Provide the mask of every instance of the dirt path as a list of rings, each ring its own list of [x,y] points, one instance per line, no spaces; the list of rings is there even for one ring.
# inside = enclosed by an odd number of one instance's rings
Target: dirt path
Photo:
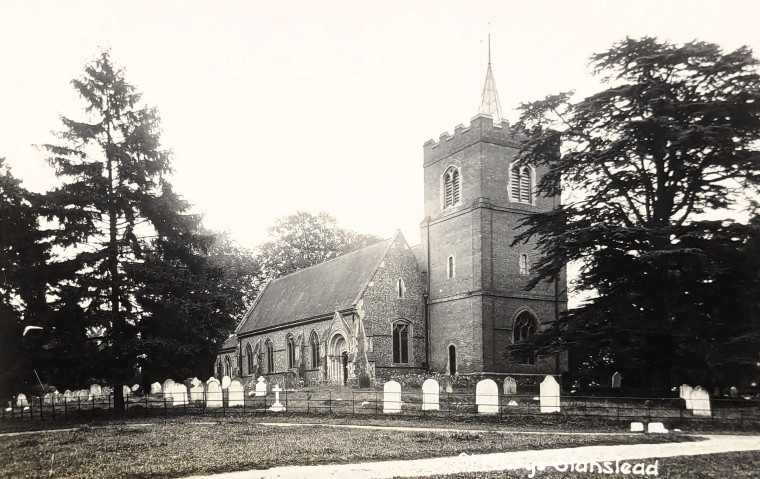
[[[536,475],[534,467],[548,466],[560,471],[569,464],[584,464],[588,472],[603,473],[606,467],[626,473],[619,468],[641,464],[650,472],[660,464],[654,458],[711,454],[738,451],[749,451],[760,450],[760,436],[738,435],[699,435],[707,440],[696,442],[576,447],[572,448],[538,450],[398,461],[389,461],[333,465],[279,467],[266,470],[252,470],[205,476],[196,476],[192,478],[236,479],[273,478],[286,479],[307,478],[311,479],[326,478],[383,478],[440,475],[467,472],[484,472],[520,469],[524,470],[528,478]]]

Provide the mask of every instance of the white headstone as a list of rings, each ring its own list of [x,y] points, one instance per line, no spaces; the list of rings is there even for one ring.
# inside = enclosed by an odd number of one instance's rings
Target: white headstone
[[[547,375],[540,385],[540,409],[541,413],[549,413],[560,412],[560,389],[559,385],[553,376]]]
[[[267,385],[264,377],[260,376],[256,384],[255,389],[255,394],[257,397],[266,396],[267,394]]]
[[[191,401],[203,401],[204,397],[205,388],[203,383],[199,381],[199,384],[195,385],[191,388],[189,392]]]
[[[136,392],[140,389],[140,385],[138,384],[134,384],[131,389],[132,392]]]
[[[503,384],[503,395],[515,395],[517,392],[517,387],[516,380],[509,376],[504,379]]]
[[[422,385],[423,404],[422,409],[425,410],[439,410],[439,383],[434,379],[426,379]]]
[[[90,386],[89,394],[96,397],[101,396],[102,393],[101,386],[97,384],[94,384]]]
[[[123,397],[126,397],[124,398],[131,396],[132,392],[132,391],[129,386],[124,385],[122,388],[123,393]]]
[[[67,390],[63,393],[63,397],[62,399],[64,403],[68,403],[72,401],[74,399],[74,395],[71,390]]]
[[[729,390],[729,394],[730,398],[737,398],[738,396],[738,390],[735,386],[731,386]]]
[[[389,381],[384,384],[383,407],[384,414],[401,413],[401,385],[395,381]]]
[[[48,392],[43,395],[42,402],[43,405],[51,405],[53,401],[53,394]]]
[[[612,388],[620,388],[621,386],[622,377],[619,372],[615,372],[612,377]]]
[[[644,426],[642,422],[631,422],[630,427],[630,431],[633,432],[643,432],[644,430]]]
[[[512,407],[520,405],[514,400],[510,400],[512,401],[509,401],[508,406],[512,406]]]
[[[693,389],[691,397],[693,409],[693,414],[696,416],[704,416],[711,417],[711,410],[710,397],[708,392],[705,388],[698,386]]]
[[[181,405],[186,404],[188,399],[187,388],[184,384],[180,383],[175,383],[173,387],[171,392],[174,405]]]
[[[242,383],[236,379],[231,382],[228,388],[228,405],[231,407],[244,405],[244,389]]]
[[[202,384],[202,382],[196,377],[195,377],[191,380],[192,386],[197,386]]]
[[[206,407],[211,408],[217,408],[222,407],[223,403],[221,386],[218,380],[212,377],[207,381],[206,398]]]
[[[268,409],[275,412],[278,412],[285,411],[285,407],[280,403],[279,398],[279,394],[282,390],[279,384],[276,384],[273,388],[272,390],[275,394],[275,401],[271,407]]]
[[[222,379],[221,383],[222,389],[228,389],[229,386],[231,382],[231,378],[230,377],[225,375]]]
[[[160,383],[156,382],[155,382],[151,384],[150,394],[160,394],[162,391],[162,386]]]
[[[679,397],[685,399],[686,409],[693,410],[692,400],[692,396],[693,390],[691,386],[685,384],[679,387]]]
[[[166,395],[170,395],[172,391],[173,387],[175,383],[172,379],[168,379],[163,382],[162,387],[162,392]]]
[[[499,414],[499,398],[498,387],[495,381],[489,379],[485,379],[478,382],[476,386],[476,403],[479,414]]]
[[[666,433],[669,431],[668,430],[664,428],[664,426],[662,422],[652,422],[654,423],[649,423],[648,426],[647,432],[650,433]]]

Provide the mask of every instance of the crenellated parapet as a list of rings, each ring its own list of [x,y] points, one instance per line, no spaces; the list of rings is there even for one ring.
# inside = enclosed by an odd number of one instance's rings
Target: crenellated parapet
[[[494,124],[492,117],[487,115],[479,114],[472,119],[468,128],[461,124],[456,126],[452,135],[447,132],[442,133],[438,142],[431,139],[424,143],[424,165],[429,164],[479,142],[483,141],[512,147],[519,148],[526,137],[523,132],[511,129],[508,121],[504,120],[499,124]]]

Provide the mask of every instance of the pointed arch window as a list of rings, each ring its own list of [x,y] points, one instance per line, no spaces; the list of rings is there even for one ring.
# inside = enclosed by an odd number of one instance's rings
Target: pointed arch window
[[[528,339],[535,334],[537,327],[537,322],[534,316],[529,311],[523,311],[515,318],[513,335],[514,343],[517,343]],[[523,364],[535,364],[535,355],[532,353],[527,353],[522,359]]]
[[[393,363],[402,364],[409,364],[410,351],[409,342],[411,326],[406,321],[398,321],[393,324]]]
[[[405,297],[406,287],[404,282],[403,279],[399,278],[396,283],[396,290],[397,298],[402,299],[406,298]]]
[[[294,339],[292,335],[288,335],[286,339],[287,359],[287,365],[288,369],[294,368],[296,363],[295,356],[295,344]]]
[[[265,344],[266,360],[267,373],[274,373],[274,352],[272,340],[268,339]]]
[[[531,168],[527,166],[523,166],[515,165],[510,171],[510,198],[512,202],[524,203],[528,204],[532,203],[532,191],[533,187],[532,172]]]
[[[444,208],[446,208],[458,204],[460,201],[460,173],[458,169],[452,166],[444,173],[443,184]]]
[[[226,355],[224,363],[224,376],[231,376],[231,369],[232,369],[230,357]]]
[[[530,270],[529,258],[528,255],[523,253],[524,254],[520,254],[519,259],[519,274],[525,276],[529,274]]]
[[[319,366],[320,356],[318,335],[317,335],[316,331],[312,331],[310,338],[311,360],[311,368],[318,368]]]
[[[248,373],[249,375],[254,373],[253,368],[254,370],[254,359],[253,354],[250,343],[246,346],[246,353],[245,351],[246,357],[247,367]]]

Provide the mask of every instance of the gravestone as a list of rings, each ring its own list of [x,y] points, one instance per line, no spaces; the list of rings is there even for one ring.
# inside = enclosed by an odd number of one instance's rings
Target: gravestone
[[[365,372],[363,372],[358,375],[358,380],[359,388],[366,389],[370,387],[370,379],[369,375]]]
[[[122,391],[123,389],[123,397],[126,398],[132,395],[132,391],[130,387],[125,385],[124,384]]]
[[[738,398],[738,391],[736,387],[735,386],[731,386],[729,389],[729,394],[730,398],[734,399]]]
[[[642,422],[631,422],[630,425],[630,431],[633,432],[644,432],[644,426]]]
[[[194,402],[197,401],[202,401],[204,397],[205,388],[202,382],[198,381],[198,383],[191,388],[189,392],[190,396],[190,400]]]
[[[194,377],[190,382],[191,386],[194,387],[202,384],[202,380],[201,382],[197,377]]]
[[[231,382],[228,388],[228,405],[231,407],[244,405],[244,389],[242,383],[236,379]]]
[[[426,379],[422,385],[423,404],[422,409],[425,410],[439,410],[439,383],[434,379]]]
[[[76,396],[78,400],[82,401],[86,401],[90,400],[91,396],[90,392],[91,391],[82,389],[76,391]]]
[[[188,397],[187,393],[187,389],[185,385],[180,383],[175,383],[173,387],[171,392],[174,405],[183,405],[187,403]]]
[[[211,408],[217,408],[222,407],[223,403],[222,392],[221,386],[218,380],[212,377],[207,381],[206,396],[206,407]]]
[[[52,393],[45,393],[43,396],[42,400],[42,404],[45,405],[52,405],[53,401],[53,397]]]
[[[294,390],[298,389],[298,376],[296,372],[292,371],[286,371],[284,378],[284,388],[287,390]]]
[[[519,406],[519,404],[514,400],[510,400],[508,404],[508,406],[513,406],[511,407]]]
[[[102,386],[101,389],[101,394],[106,397],[110,396],[113,394],[113,390],[111,387],[107,386]]]
[[[285,411],[285,407],[280,403],[279,398],[279,394],[282,390],[279,384],[275,384],[272,390],[275,394],[275,401],[269,409],[270,411],[277,412]]]
[[[503,384],[503,395],[515,395],[517,392],[517,387],[516,380],[509,376],[504,379]]]
[[[695,416],[702,416],[711,417],[711,412],[710,397],[708,392],[705,388],[698,386],[693,389],[691,397],[693,409],[692,411]]]
[[[612,376],[612,388],[620,388],[621,386],[622,377],[619,372],[615,372]]]
[[[131,389],[132,392],[134,393],[139,391],[140,389],[140,385],[138,384],[134,384]]]
[[[158,394],[162,393],[162,386],[159,382],[155,382],[151,384],[150,394]]]
[[[383,412],[386,414],[401,413],[401,385],[395,381],[389,381],[384,384],[383,405]]]
[[[549,413],[560,412],[560,389],[559,385],[553,376],[547,375],[540,385],[540,413]]]
[[[70,390],[66,390],[63,394],[63,398],[62,398],[64,403],[69,403],[73,400],[74,396],[72,392]]]
[[[679,391],[679,397],[684,399],[686,409],[691,410],[693,409],[692,398],[693,390],[691,386],[685,384],[680,386]]]
[[[172,391],[172,389],[175,383],[172,379],[168,379],[163,382],[162,387],[162,392],[166,395],[170,395]]]
[[[668,430],[664,428],[664,426],[662,422],[653,422],[648,424],[647,431],[649,433],[666,433],[669,431]]]
[[[23,407],[28,406],[28,401],[26,395],[22,393],[21,393],[17,395],[16,405],[19,407]]]
[[[453,382],[451,378],[447,377],[443,377],[442,379],[441,377],[440,388],[441,392],[445,392],[449,394],[453,393]]]
[[[231,377],[224,375],[221,382],[221,386],[223,390],[228,388],[231,382]]]
[[[102,393],[101,386],[97,384],[94,384],[90,386],[89,394],[92,396],[97,397],[101,396]]]
[[[476,386],[476,402],[478,414],[499,414],[499,400],[498,387],[495,381],[489,379],[485,379],[478,382]]]
[[[267,394],[267,386],[265,378],[262,376],[260,376],[255,387],[255,395],[258,397],[266,396]]]

